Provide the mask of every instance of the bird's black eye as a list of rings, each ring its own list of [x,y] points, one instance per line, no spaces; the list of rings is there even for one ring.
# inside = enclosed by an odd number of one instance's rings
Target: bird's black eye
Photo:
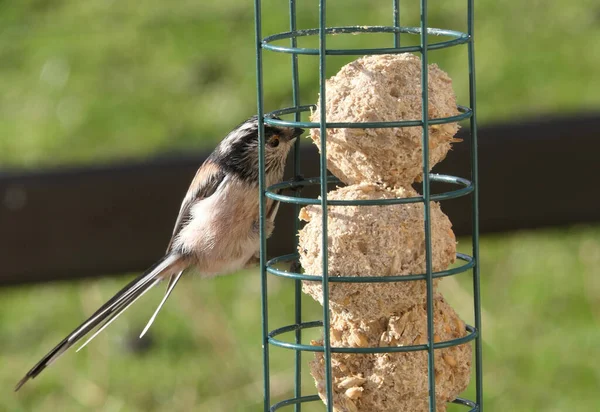
[[[275,136],[272,136],[268,143],[271,147],[276,147],[279,145],[280,141],[280,139],[278,135],[273,135]]]

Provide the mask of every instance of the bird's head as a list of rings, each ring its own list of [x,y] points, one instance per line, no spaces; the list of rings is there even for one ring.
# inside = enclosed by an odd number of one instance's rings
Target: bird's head
[[[217,158],[212,160],[245,179],[258,181],[258,159],[259,129],[257,116],[254,116],[239,125],[226,136],[215,150],[214,154]],[[265,174],[274,173],[282,174],[288,154],[295,140],[303,133],[305,129],[290,127],[282,127],[264,124],[265,144]],[[277,117],[271,117],[279,120]]]

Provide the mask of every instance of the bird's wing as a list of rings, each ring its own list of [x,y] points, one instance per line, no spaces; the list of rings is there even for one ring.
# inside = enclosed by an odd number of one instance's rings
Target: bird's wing
[[[175,239],[190,217],[191,207],[198,201],[209,197],[214,194],[219,186],[225,180],[225,172],[208,158],[198,170],[190,185],[181,205],[180,209],[173,231],[172,236],[167,248],[167,253],[171,252]]]
[[[84,346],[123,312],[134,302],[159,281],[161,276],[175,272],[179,272],[185,264],[182,257],[171,254],[164,257],[147,271],[135,279],[118,292],[102,306],[90,317],[83,323],[74,330],[62,341],[39,361],[19,382],[16,386],[15,391],[20,389],[29,379],[33,379],[38,375],[48,366],[57,359],[66,351],[98,326],[101,328],[82,346]]]

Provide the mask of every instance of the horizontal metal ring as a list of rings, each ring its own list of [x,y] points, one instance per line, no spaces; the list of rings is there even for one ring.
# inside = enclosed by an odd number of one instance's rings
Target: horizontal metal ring
[[[265,37],[260,44],[263,49],[281,53],[285,53],[301,55],[319,55],[319,48],[314,48],[291,47],[272,44],[272,42],[283,40],[309,36],[318,36],[321,29],[317,28],[284,32]],[[421,27],[368,26],[341,26],[337,27],[326,28],[325,33],[329,35],[369,33],[400,33],[421,35]],[[411,52],[422,52],[422,46],[411,46],[374,48],[340,49],[326,49],[325,55],[363,55],[386,54],[395,54]],[[453,30],[434,28],[427,28],[427,34],[431,35],[452,37],[452,39],[438,42],[432,42],[427,45],[427,50],[434,50],[446,48],[468,43],[472,38],[466,33]]]
[[[268,335],[268,342],[272,345],[297,351],[318,352],[324,352],[324,347],[321,345],[309,345],[282,341],[274,337],[276,336],[298,330],[318,327],[322,327],[323,321],[313,321],[285,326],[271,331]],[[429,344],[423,344],[419,345],[396,346],[386,347],[362,347],[358,348],[352,347],[331,347],[331,353],[337,353],[368,354],[379,353],[399,353],[419,351],[424,351],[429,349]],[[457,346],[471,341],[477,338],[478,334],[477,330],[472,326],[466,324],[466,329],[469,333],[463,337],[435,343],[433,345],[434,350]]]
[[[427,274],[416,274],[414,275],[376,276],[328,276],[329,282],[338,283],[382,283],[401,282],[427,280]],[[267,272],[276,276],[290,279],[317,282],[323,282],[322,276],[318,275],[303,274],[294,272],[290,272],[274,268],[274,265],[284,262],[292,262],[297,261],[299,257],[299,253],[293,253],[273,258],[266,263],[266,268]],[[453,276],[467,271],[471,269],[475,266],[476,262],[471,256],[461,253],[456,254],[457,259],[467,263],[460,266],[442,271],[432,272],[432,279]]]
[[[276,192],[287,189],[293,189],[320,184],[320,177],[314,177],[312,178],[297,180],[289,180],[268,187],[265,192],[266,197],[285,203],[301,205],[321,205],[321,200],[316,198],[297,197],[293,195],[283,195]],[[430,201],[442,201],[465,196],[473,192],[474,188],[471,181],[456,176],[436,174],[430,174],[430,182],[435,182],[453,184],[463,187],[454,190],[430,195]],[[422,195],[416,197],[400,198],[378,199],[350,200],[327,200],[328,206],[374,206],[417,203],[423,203],[424,199]],[[327,176],[327,183],[339,183],[340,181],[336,176]]]
[[[272,412],[277,410],[283,407],[293,405],[310,402],[319,401],[320,397],[317,395],[309,395],[311,396],[306,396],[291,398],[281,401],[277,403],[270,407],[269,411]]]
[[[303,105],[305,106],[291,107],[276,110],[265,114],[264,122],[269,125],[287,127],[316,128],[320,128],[320,122],[313,122],[295,121],[275,119],[271,117],[305,112],[309,112],[316,109],[316,105]],[[423,120],[400,120],[398,121],[372,122],[326,122],[325,127],[329,129],[334,128],[387,128],[410,127],[419,127],[423,126]],[[472,117],[472,111],[469,107],[458,105],[457,109],[461,114],[447,117],[427,119],[429,126],[458,122]]]
[[[283,400],[271,406],[269,410],[271,412],[281,409],[282,407],[304,403],[320,401],[320,397],[317,395],[310,395],[308,396],[296,397]],[[450,403],[452,403],[472,408],[467,412],[478,412],[479,408],[476,403],[467,399],[461,398],[457,398]]]

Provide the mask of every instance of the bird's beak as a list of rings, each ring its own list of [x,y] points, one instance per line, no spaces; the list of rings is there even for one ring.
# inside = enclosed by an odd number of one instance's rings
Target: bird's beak
[[[301,136],[305,131],[304,129],[300,128],[294,128],[293,131],[292,136],[295,138]]]

